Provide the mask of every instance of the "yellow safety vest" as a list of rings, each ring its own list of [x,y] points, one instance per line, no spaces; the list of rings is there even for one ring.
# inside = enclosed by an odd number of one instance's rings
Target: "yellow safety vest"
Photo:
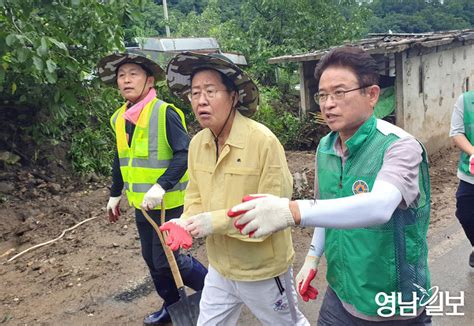
[[[184,115],[181,110],[170,104],[155,98],[144,107],[137,122],[133,135],[132,141],[129,147],[127,137],[123,115],[126,109],[126,103],[114,113],[110,120],[111,125],[115,133],[121,172],[127,197],[130,205],[139,208],[145,194],[156,182],[159,177],[164,174],[170,163],[173,156],[173,152],[167,140],[166,125],[166,110],[170,108],[174,109],[180,117],[184,128],[186,129]],[[189,180],[187,171],[177,184],[166,192],[164,196],[165,205],[165,209],[170,209],[184,205],[184,199],[185,189]]]

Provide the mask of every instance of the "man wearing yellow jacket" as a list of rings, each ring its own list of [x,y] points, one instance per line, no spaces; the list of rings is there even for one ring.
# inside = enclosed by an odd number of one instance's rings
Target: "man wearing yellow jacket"
[[[298,309],[296,294],[293,284],[291,267],[294,254],[290,229],[285,229],[270,236],[256,240],[243,236],[236,231],[226,211],[240,201],[243,195],[251,193],[269,193],[289,198],[292,194],[292,178],[288,168],[283,148],[273,133],[268,128],[248,118],[257,110],[259,92],[255,84],[241,69],[219,54],[206,55],[187,52],[176,56],[170,62],[167,69],[168,85],[175,94],[189,100],[195,115],[203,130],[192,139],[189,152],[189,182],[185,197],[185,210],[180,219],[174,219],[164,225],[161,229],[169,232],[168,243],[172,249],[178,248],[192,236],[196,238],[205,237],[209,266],[201,299],[198,325],[236,325],[242,307],[244,303],[264,325],[308,325],[308,321]]]
[[[148,266],[157,292],[164,301],[163,307],[145,318],[144,325],[157,325],[171,321],[166,307],[178,301],[179,297],[169,266],[158,236],[142,214],[140,208],[147,210],[156,223],[160,223],[160,203],[164,200],[167,220],[180,216],[183,210],[184,190],[188,182],[187,167],[187,159],[189,140],[186,129],[183,113],[173,105],[158,99],[154,87],[156,81],[164,78],[164,72],[159,65],[145,57],[134,53],[121,53],[107,56],[98,63],[98,71],[100,78],[107,84],[116,84],[126,102],[111,116],[111,126],[115,132],[117,149],[113,165],[113,182],[107,209],[109,220],[113,223],[117,221],[120,215],[120,201],[123,188],[125,189],[129,204],[135,208],[136,223],[140,238],[143,257]],[[176,252],[176,258],[185,285],[201,291],[207,271],[196,259]]]

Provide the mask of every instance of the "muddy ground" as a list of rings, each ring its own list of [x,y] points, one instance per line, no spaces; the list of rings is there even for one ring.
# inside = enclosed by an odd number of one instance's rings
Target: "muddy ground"
[[[124,211],[121,220],[115,224],[109,224],[105,219],[105,207],[108,197],[108,181],[93,177],[87,182],[78,181],[67,175],[50,176],[46,170],[30,168],[0,171],[0,325],[141,325],[143,316],[161,306],[160,300],[155,294],[144,263],[141,257],[139,241],[131,209],[122,206]],[[456,171],[457,151],[452,148],[431,156],[432,208],[430,235],[453,221],[455,205],[454,195],[457,185]],[[312,197],[314,154],[310,152],[287,152],[291,171],[295,177],[295,198]],[[311,229],[294,229],[293,236],[296,253],[294,267],[297,272],[302,264],[311,236]],[[62,238],[50,244],[28,252],[10,262],[6,261],[25,249],[57,237],[65,230],[89,218],[93,219],[64,234]],[[202,240],[190,251],[202,261],[207,262]]]

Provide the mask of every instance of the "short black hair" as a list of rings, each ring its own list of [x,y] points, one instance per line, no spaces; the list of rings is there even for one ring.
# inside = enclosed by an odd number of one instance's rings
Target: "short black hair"
[[[362,49],[354,46],[343,46],[332,50],[322,57],[322,58],[316,66],[314,76],[318,86],[322,74],[327,68],[335,66],[338,67],[346,67],[352,70],[356,76],[360,87],[374,85],[378,85],[379,81],[379,76],[377,63],[373,57]]]
[[[216,71],[220,76],[221,80],[225,87],[227,91],[231,92],[233,91],[238,92],[237,88],[234,82],[226,75],[220,71],[211,67],[200,67],[193,71],[190,76],[190,82],[192,85],[192,81],[195,75],[200,72],[209,70]]]

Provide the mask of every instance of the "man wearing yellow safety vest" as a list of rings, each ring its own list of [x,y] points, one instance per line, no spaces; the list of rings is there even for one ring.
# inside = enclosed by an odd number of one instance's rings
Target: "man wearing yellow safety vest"
[[[112,184],[109,201],[107,205],[108,218],[112,224],[119,219],[121,194],[124,187],[130,205],[134,207],[137,227],[140,237],[143,257],[148,267],[157,292],[164,301],[163,307],[144,319],[144,325],[156,325],[170,321],[170,317],[166,308],[180,299],[165,255],[158,236],[142,214],[140,208],[147,210],[156,223],[160,224],[160,203],[164,200],[167,220],[178,217],[183,213],[184,191],[188,182],[187,163],[189,140],[182,111],[173,105],[158,99],[154,87],[155,81],[164,79],[164,72],[158,64],[141,55],[130,53],[116,53],[105,57],[98,64],[98,74],[104,83],[116,85],[126,101],[111,117],[111,126],[115,133],[117,149],[112,169]],[[185,285],[195,290],[201,290],[204,285],[204,280],[207,270],[200,262],[190,256],[174,252]]]

